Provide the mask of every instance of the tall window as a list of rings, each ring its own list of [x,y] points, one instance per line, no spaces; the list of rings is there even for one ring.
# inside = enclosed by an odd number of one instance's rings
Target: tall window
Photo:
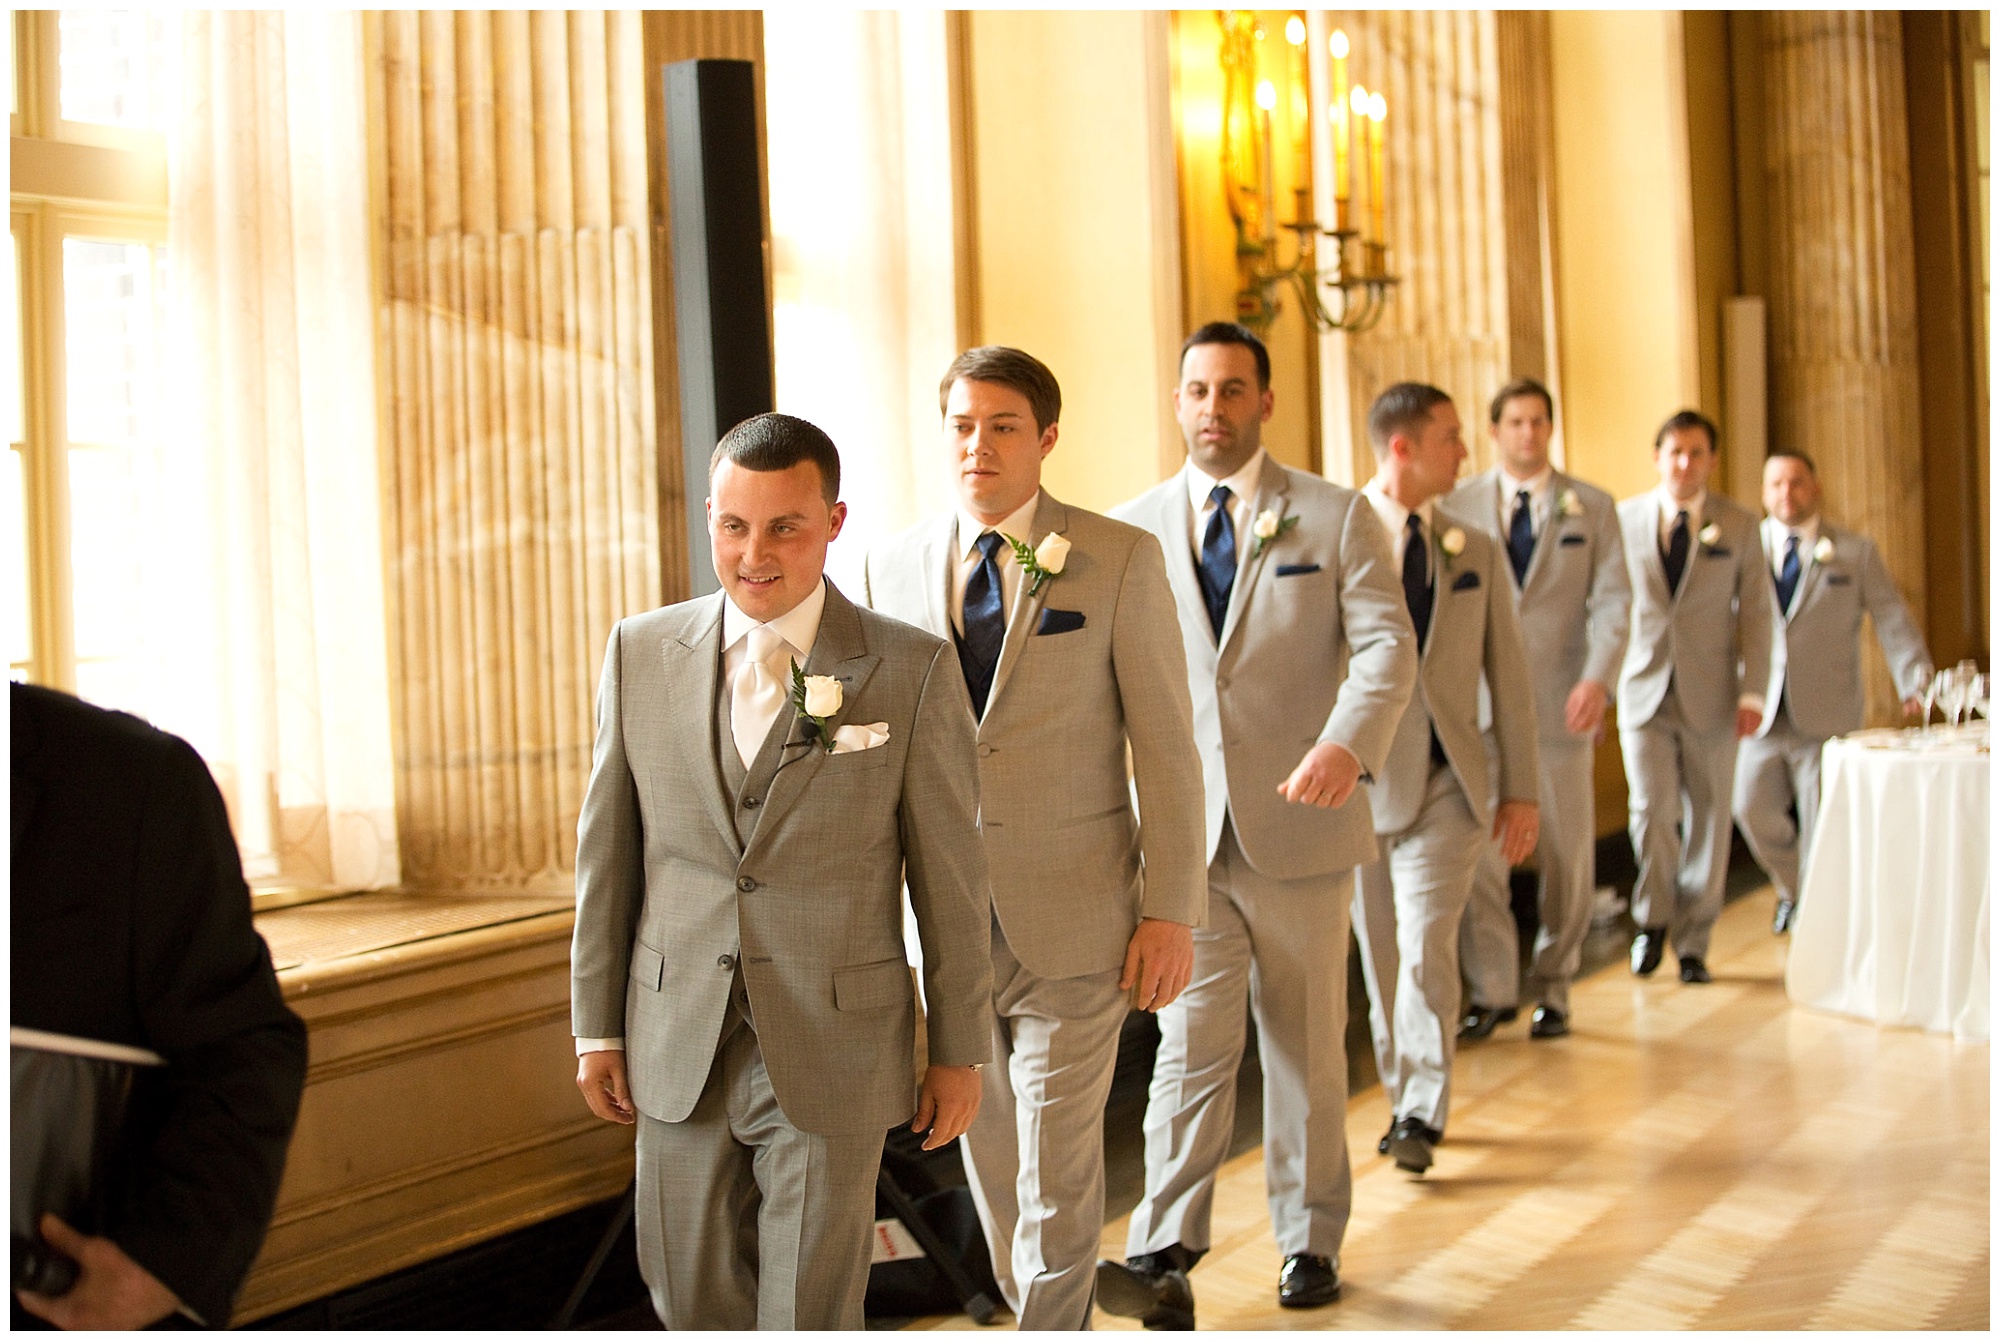
[[[4,618],[12,677],[65,688],[99,703],[147,713],[146,686],[129,641],[139,626],[134,573],[146,557],[130,543],[162,414],[167,208],[166,123],[174,103],[174,17],[145,10],[14,12],[12,20],[10,264],[8,268],[11,458],[4,485],[7,532]]]

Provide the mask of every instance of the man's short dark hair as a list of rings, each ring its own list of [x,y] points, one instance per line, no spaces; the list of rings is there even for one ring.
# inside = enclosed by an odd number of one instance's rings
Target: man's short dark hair
[[[1817,478],[1816,464],[1811,457],[1802,451],[1789,448],[1779,448],[1767,452],[1766,462],[1778,459],[1792,459],[1802,463],[1811,477]]]
[[[1555,415],[1552,396],[1547,387],[1536,379],[1523,377],[1512,380],[1497,391],[1490,402],[1489,411],[1489,423],[1497,426],[1508,402],[1514,399],[1529,396],[1539,397],[1543,401],[1549,420],[1553,422]]]
[[[944,412],[953,385],[961,379],[997,384],[1019,392],[1029,403],[1038,435],[1060,419],[1061,399],[1059,384],[1053,373],[1040,361],[1023,351],[1012,347],[989,345],[968,349],[956,358],[947,369],[939,386],[940,412]]]
[[[839,500],[840,463],[837,449],[828,434],[804,419],[778,413],[765,413],[740,422],[723,436],[711,455],[710,476],[725,459],[746,470],[761,472],[783,471],[808,460],[818,468],[825,500],[830,506]]]
[[[1386,458],[1391,438],[1398,433],[1413,434],[1424,427],[1436,405],[1451,403],[1451,397],[1436,386],[1416,382],[1399,382],[1387,388],[1375,399],[1368,413],[1367,430],[1371,445],[1378,460]]]
[[[1224,321],[1213,321],[1205,324],[1186,338],[1181,349],[1178,367],[1184,364],[1186,355],[1192,348],[1202,345],[1237,345],[1249,349],[1255,361],[1259,391],[1267,390],[1270,384],[1271,364],[1267,348],[1258,336],[1240,323]]]
[[[1717,451],[1719,443],[1719,435],[1716,425],[1704,415],[1692,409],[1683,409],[1667,419],[1656,433],[1655,448],[1656,453],[1670,433],[1696,428],[1703,430],[1707,436],[1711,452]]]

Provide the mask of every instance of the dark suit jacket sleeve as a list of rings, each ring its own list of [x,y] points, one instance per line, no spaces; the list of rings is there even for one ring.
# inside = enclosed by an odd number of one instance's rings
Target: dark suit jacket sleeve
[[[978,783],[974,720],[960,669],[949,647],[940,644],[926,676],[914,720],[905,771],[900,817],[907,886],[923,952],[928,1060],[939,1065],[968,1065],[989,1060],[991,1045],[991,897],[984,845],[977,830]]]
[[[1863,537],[1860,569],[1861,599],[1873,620],[1876,634],[1888,662],[1901,698],[1922,697],[1932,664],[1923,638],[1875,543]]]
[[[266,946],[252,926],[248,893],[222,800],[200,756],[178,739],[166,738],[163,757],[142,809],[134,852],[133,987],[142,1033],[168,1065],[135,1083],[126,1171],[105,1232],[211,1325],[223,1325],[270,1222],[307,1065],[305,1028],[283,1002]]]
[[[579,818],[576,882],[577,901],[572,951],[572,1035],[581,1038],[613,1038],[625,1035],[625,986],[637,924],[644,898],[643,834],[637,790],[624,745],[621,711],[621,675],[625,625],[613,629],[605,654],[597,701],[592,770]]]
[[[1137,792],[1144,871],[1140,916],[1198,926],[1204,923],[1206,906],[1205,812],[1201,765],[1193,740],[1192,707],[1181,628],[1158,539],[1142,532],[1129,553],[1114,616],[1111,649]]]
[[[1376,776],[1386,765],[1400,719],[1413,694],[1419,669],[1419,654],[1395,562],[1385,533],[1367,500],[1358,496],[1350,501],[1340,546],[1341,620],[1350,659],[1333,708],[1317,739],[1341,744],[1355,755],[1366,777]]]

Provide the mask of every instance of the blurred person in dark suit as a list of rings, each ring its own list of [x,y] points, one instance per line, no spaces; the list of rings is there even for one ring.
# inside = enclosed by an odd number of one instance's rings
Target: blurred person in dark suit
[[[186,743],[126,714],[99,709],[54,690],[11,683],[11,1023],[14,1029],[155,1052],[165,1064],[137,1070],[104,1184],[92,1191],[99,1222],[71,1225],[44,1213],[37,1228],[48,1246],[77,1263],[76,1283],[58,1296],[16,1290],[15,1326],[34,1325],[25,1313],[63,1328],[130,1329],[178,1316],[222,1327],[270,1222],[305,1076],[306,1029],[283,1002],[267,948],[252,926],[249,896],[221,795],[199,756]]]

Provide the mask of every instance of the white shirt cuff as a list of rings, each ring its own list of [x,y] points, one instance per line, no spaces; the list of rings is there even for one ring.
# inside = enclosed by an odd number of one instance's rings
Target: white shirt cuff
[[[1764,697],[1760,694],[1744,694],[1739,697],[1738,708],[1752,711],[1761,715],[1764,709],[1765,703]]]
[[[607,1038],[575,1038],[577,1056],[596,1051],[622,1051],[626,1048],[623,1036]]]

